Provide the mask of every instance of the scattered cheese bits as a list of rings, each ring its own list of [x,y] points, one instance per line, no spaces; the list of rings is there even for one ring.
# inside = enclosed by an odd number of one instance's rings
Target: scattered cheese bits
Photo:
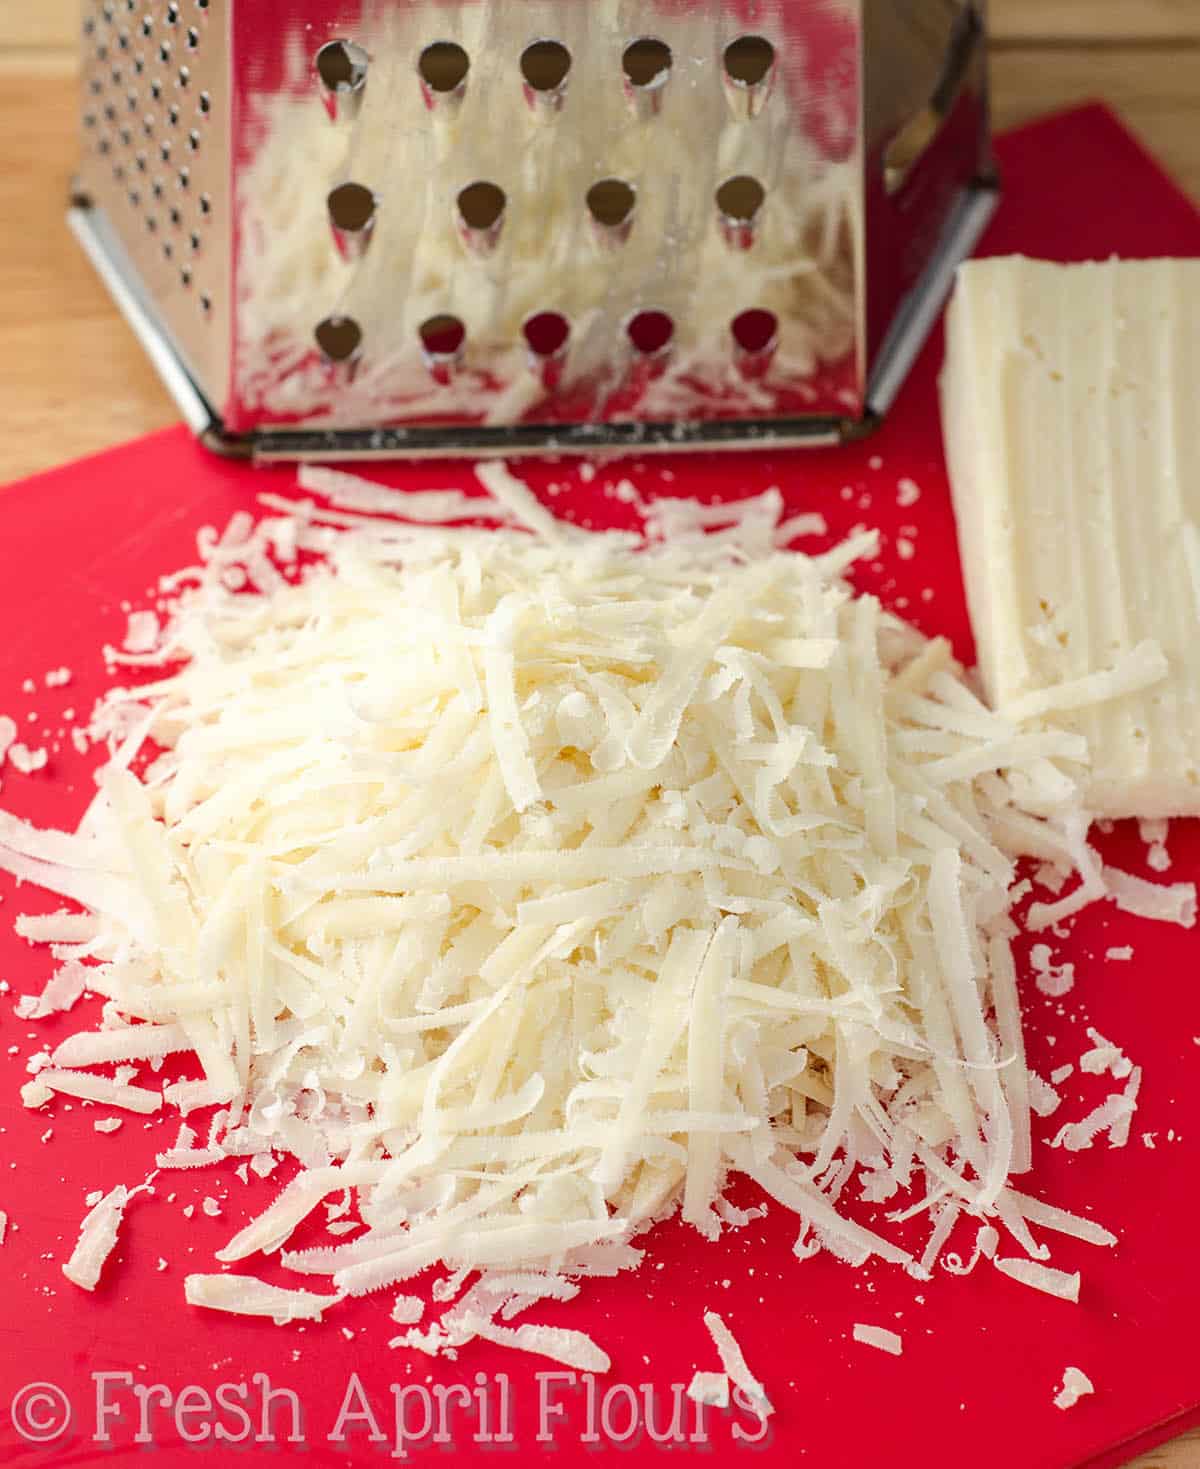
[[[1031,1260],[1013,1257],[993,1259],[993,1265],[1005,1275],[1031,1288],[1073,1303],[1078,1303],[1081,1279],[1079,1273],[1069,1274]]]
[[[1175,924],[1189,929],[1195,926],[1197,911],[1197,897],[1195,884],[1190,882],[1167,885],[1153,883],[1129,873],[1106,867],[1103,874],[1106,891],[1119,909],[1138,917]]]
[[[45,768],[48,762],[48,753],[44,748],[32,749],[21,741],[11,745],[8,751],[8,759],[13,768],[24,774],[32,774]]]
[[[0,1210],[0,1247],[4,1244],[6,1238],[9,1225],[9,1220],[6,1212]]]
[[[16,741],[18,732],[18,724],[9,716],[0,714],[0,767],[2,767],[5,759]]]
[[[1092,1382],[1081,1369],[1069,1365],[1064,1371],[1063,1386],[1054,1399],[1055,1407],[1064,1411],[1073,1408],[1085,1396],[1093,1394],[1095,1390]]]
[[[730,1385],[728,1376],[723,1372],[718,1373],[697,1370],[694,1374],[686,1390],[687,1397],[696,1404],[724,1409],[728,1408],[730,1400]]]
[[[414,1325],[420,1322],[423,1316],[425,1308],[425,1302],[419,1297],[402,1293],[397,1295],[391,1313],[392,1322],[403,1325]]]
[[[116,1246],[119,1230],[131,1193],[123,1186],[119,1185],[98,1199],[82,1221],[79,1238],[68,1261],[62,1267],[62,1272],[67,1279],[82,1289],[89,1291],[95,1290],[105,1263]]]
[[[762,1385],[749,1369],[740,1346],[719,1313],[706,1311],[703,1320],[716,1347],[725,1373],[735,1386],[740,1389],[761,1419],[766,1419],[775,1411]]]
[[[596,1371],[608,1358],[578,1332],[501,1324],[536,1299],[568,1299],[577,1280],[637,1266],[636,1233],[675,1210],[707,1239],[742,1221],[722,1195],[740,1173],[799,1220],[798,1255],[822,1249],[855,1266],[875,1255],[921,1276],[930,1270],[959,1209],[996,1216],[1024,1248],[1040,1206],[1010,1186],[1031,1165],[1030,1100],[1008,911],[1019,859],[1032,855],[1098,890],[1077,790],[1081,741],[1066,731],[1018,728],[975,698],[948,650],[851,592],[842,575],[879,543],[870,531],[816,557],[780,551],[779,539],[818,528],[784,521],[780,492],[710,507],[672,498],[640,506],[642,532],[592,534],[555,520],[503,464],[478,470],[487,495],[401,494],[333,470],[305,467],[303,485],[339,507],[267,493],[260,523],[245,511],[200,538],[201,565],[167,579],[176,603],[153,637],[146,619],[121,657],[160,674],[101,702],[91,731],[111,752],[77,832],[41,831],[0,811],[0,867],[85,909],[71,940],[88,946],[86,984],[106,1000],[104,1026],[67,1037],[22,1097],[37,1107],[57,1090],[142,1110],[220,1108],[203,1145],[190,1130],[158,1158],[162,1167],[202,1167],[232,1156],[265,1177],[280,1156],[298,1160],[297,1178],[219,1254],[225,1262],[279,1250],[283,1269],[333,1280],[336,1296],[281,1291],[250,1276],[189,1276],[192,1302],[286,1319],[408,1281],[432,1266],[484,1275],[425,1329],[412,1322],[396,1343],[436,1354],[482,1338]],[[869,1197],[945,1197],[924,1262],[838,1205],[856,1171]],[[285,1249],[292,1232],[334,1195],[363,1227],[312,1249]],[[765,1415],[771,1408],[719,1316],[706,1315],[727,1373]],[[194,1057],[202,1076],[154,1091],[134,1084],[136,1069],[182,1052]],[[66,917],[26,929],[31,942],[61,944]]]
[[[343,1298],[339,1295],[322,1295],[300,1289],[287,1289],[271,1285],[254,1276],[235,1274],[189,1274],[184,1281],[185,1298],[188,1304],[234,1314],[268,1317],[280,1326],[297,1320],[321,1321],[323,1311],[335,1305]]]
[[[852,1336],[854,1340],[895,1356],[900,1356],[903,1351],[903,1342],[900,1335],[888,1329],[866,1324],[854,1323]]]

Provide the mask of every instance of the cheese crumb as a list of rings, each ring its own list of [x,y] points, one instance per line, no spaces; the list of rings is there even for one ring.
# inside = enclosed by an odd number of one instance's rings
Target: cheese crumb
[[[1074,1407],[1083,1397],[1094,1393],[1095,1389],[1089,1378],[1078,1367],[1068,1366],[1064,1371],[1062,1388],[1054,1398],[1054,1405],[1061,1410],[1068,1410]]]
[[[856,1322],[853,1326],[853,1336],[854,1340],[895,1356],[900,1356],[903,1351],[903,1342],[900,1335],[888,1329]]]

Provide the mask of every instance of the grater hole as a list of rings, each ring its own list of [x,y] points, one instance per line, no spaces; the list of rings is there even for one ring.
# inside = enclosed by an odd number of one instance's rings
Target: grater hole
[[[189,27],[186,32],[186,43],[189,50],[197,50],[199,43],[199,31],[194,27]]]
[[[185,166],[179,170],[177,177],[180,189],[186,191],[190,185],[190,170]]]
[[[613,178],[607,178],[599,181],[590,188],[586,197],[587,209],[596,223],[610,229],[617,229],[629,221],[636,204],[636,189],[624,180]]]
[[[123,79],[123,74],[122,69],[118,66],[114,66],[111,71],[110,75],[110,79],[113,86],[120,86]]]
[[[486,181],[478,181],[463,188],[457,196],[457,207],[463,223],[472,230],[486,231],[492,229],[501,218],[506,208],[507,198],[503,188]]]
[[[667,81],[673,60],[671,49],[664,41],[650,37],[642,37],[632,42],[623,52],[622,65],[625,76],[634,88],[645,90],[660,87]]]
[[[178,23],[180,16],[180,8],[178,3],[169,3],[166,8],[166,20],[168,24],[174,25]]]
[[[153,197],[157,200],[161,200],[164,196],[164,186],[161,180],[155,179],[152,184],[151,190]]]
[[[89,80],[89,89],[92,94],[98,96],[103,92],[103,84],[99,78],[94,77]]]
[[[162,84],[160,80],[156,79],[151,82],[150,90],[153,100],[160,101],[162,97]]]
[[[189,234],[189,246],[193,252],[199,252],[201,245],[201,237],[194,231]]]
[[[675,334],[675,325],[672,317],[666,311],[651,308],[638,311],[628,321],[625,328],[627,337],[634,351],[643,356],[653,356],[664,352],[669,346]]]
[[[563,86],[571,69],[572,57],[568,48],[555,40],[538,40],[527,46],[521,56],[520,67],[523,79],[536,92],[556,92]]]
[[[192,271],[187,266],[180,270],[180,283],[185,289],[191,286],[193,279]]]
[[[206,115],[210,113],[211,109],[211,95],[206,91],[202,91],[199,96],[198,103],[201,113]]]
[[[148,171],[148,155],[143,151],[139,151],[135,158],[135,166],[138,172],[144,174]]]
[[[448,94],[457,91],[464,83],[470,68],[470,60],[466,51],[455,42],[439,41],[431,44],[422,51],[418,63],[418,70],[422,80],[433,93]]]
[[[350,234],[360,234],[371,226],[376,212],[377,200],[373,191],[363,185],[353,182],[347,182],[333,189],[326,198],[330,222],[335,229]],[[202,200],[201,209],[205,208]]]
[[[165,140],[159,145],[159,153],[161,161],[165,163],[170,161],[172,149],[172,145],[169,141]]]
[[[155,130],[155,117],[148,113],[143,117],[142,124],[143,135],[147,138],[151,138]]]
[[[355,92],[365,84],[369,60],[365,50],[352,42],[345,40],[335,40],[321,47],[316,56],[316,69],[321,82],[328,91],[338,93]]]
[[[170,61],[172,53],[172,47],[170,41],[164,41],[159,45],[158,52],[160,60],[166,64]]]
[[[521,329],[529,351],[537,358],[553,358],[564,350],[570,334],[569,320],[562,314],[553,310],[539,312],[527,318]]]
[[[135,188],[129,190],[127,197],[130,204],[135,209],[140,207],[141,199],[140,191]]]
[[[140,29],[143,37],[149,38],[153,32],[153,22],[151,17],[147,14],[142,20]]]
[[[131,112],[137,112],[139,105],[139,98],[136,91],[129,91],[126,96],[127,109]]]
[[[178,82],[180,87],[186,89],[189,84],[191,75],[190,69],[185,65],[180,67],[178,74]]]
[[[770,74],[775,62],[775,50],[771,42],[762,36],[742,35],[729,44],[724,53],[724,68],[727,76],[738,85],[745,87],[755,87],[764,82]]]
[[[132,143],[132,132],[128,127],[122,126],[118,132],[119,139],[124,147],[129,147]]]
[[[765,189],[759,181],[748,175],[740,175],[729,179],[718,188],[715,197],[717,206],[723,216],[730,220],[742,223],[750,223],[756,218],[765,200]]]
[[[199,204],[200,212],[206,216],[210,214],[212,209],[212,203],[211,196],[207,193],[200,195]]]
[[[169,108],[167,114],[168,120],[172,126],[177,126],[180,118],[180,109],[178,105],[172,104]]]
[[[212,299],[206,292],[200,296],[200,306],[204,315],[210,315],[212,308]]]
[[[131,39],[128,30],[122,30],[118,36],[118,46],[121,51],[129,51],[131,44]]]
[[[169,262],[173,259],[174,253],[174,248],[171,240],[165,240],[162,249],[163,257]]]
[[[352,318],[343,316],[331,316],[321,321],[316,328],[314,335],[319,350],[326,361],[333,363],[345,363],[350,361],[361,351],[362,331],[357,321]]]
[[[188,133],[187,138],[188,148],[193,152],[197,152],[200,146],[201,138],[199,131],[195,129],[191,129]]]
[[[105,105],[103,110],[104,116],[109,122],[115,122],[117,117],[117,111],[115,106],[110,102]]]
[[[148,215],[145,220],[146,228],[149,233],[153,234],[157,233],[158,227],[158,223],[157,218],[153,215]]]
[[[143,75],[145,70],[145,63],[144,58],[139,55],[134,58],[133,65],[135,74],[139,76]]]
[[[180,210],[176,206],[172,206],[169,211],[169,219],[171,224],[178,228],[182,222],[182,215]]]
[[[418,329],[423,349],[433,358],[450,358],[456,356],[463,348],[466,336],[466,329],[462,320],[450,313],[439,313],[425,320]]]
[[[108,155],[111,151],[111,143],[107,137],[102,136],[98,141],[97,146],[99,152],[103,155]]]
[[[732,320],[730,328],[736,346],[744,353],[759,355],[767,352],[774,346],[778,332],[778,317],[769,310],[754,308],[741,313]]]

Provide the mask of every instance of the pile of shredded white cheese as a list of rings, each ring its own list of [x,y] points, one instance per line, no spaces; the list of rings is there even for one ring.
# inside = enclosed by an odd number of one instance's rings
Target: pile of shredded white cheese
[[[316,1318],[343,1297],[401,1286],[435,1264],[460,1272],[431,1326],[410,1294],[397,1298],[398,1344],[435,1352],[480,1337],[601,1371],[607,1356],[577,1331],[501,1324],[541,1299],[569,1300],[580,1278],[636,1266],[638,1233],[674,1212],[711,1241],[736,1217],[722,1193],[739,1174],[796,1217],[798,1257],[824,1250],[855,1265],[877,1255],[925,1279],[961,1213],[994,1222],[1025,1255],[996,1261],[1013,1279],[1074,1298],[1079,1281],[1048,1270],[1030,1225],[1109,1245],[1109,1233],[1013,1189],[1031,1165],[1030,1098],[1007,913],[1019,855],[1090,872],[1075,790],[1085,752],[1073,735],[1000,719],[969,690],[943,641],[927,641],[840,579],[876,542],[867,533],[820,557],[790,552],[778,492],[719,508],[672,500],[647,508],[644,535],[587,533],[554,520],[500,465],[478,471],[492,497],[396,493],[324,470],[301,476],[327,503],[265,496],[270,513],[201,537],[202,565],[168,579],[179,600],[161,629],[141,619],[136,648],[112,658],[163,675],[105,700],[92,731],[111,745],[95,798],[75,833],[42,831],[0,812],[0,868],[70,899],[82,912],[23,921],[27,938],[52,946],[66,976],[30,1016],[75,1003],[83,983],[107,999],[100,1027],[67,1038],[26,1091],[31,1106],[60,1093],[139,1111],[215,1109],[205,1144],[186,1126],[159,1166],[193,1168],[236,1157],[265,1174],[278,1150],[301,1165],[275,1203],[220,1252],[226,1264],[270,1254],[303,1279],[332,1278],[332,1291],[292,1293],[248,1275],[188,1276],[189,1302],[287,1319]],[[70,1277],[94,1285],[128,1195],[117,1189],[89,1215]],[[306,1251],[287,1247],[301,1221],[338,1194],[349,1237]],[[929,1244],[914,1256],[889,1224],[928,1212]],[[194,1080],[156,1082],[156,1063],[174,1052],[195,1057]],[[750,1378],[712,1318],[728,1377]],[[987,1224],[975,1255],[995,1256],[997,1229]]]

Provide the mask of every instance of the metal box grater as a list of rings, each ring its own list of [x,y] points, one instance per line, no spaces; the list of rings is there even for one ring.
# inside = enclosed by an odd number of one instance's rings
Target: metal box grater
[[[996,200],[988,127],[984,6],[964,0],[260,0],[84,0],[83,157],[70,221],[198,433],[226,452],[294,458],[826,443],[865,432],[888,408],[944,300],[955,264],[973,248]]]

